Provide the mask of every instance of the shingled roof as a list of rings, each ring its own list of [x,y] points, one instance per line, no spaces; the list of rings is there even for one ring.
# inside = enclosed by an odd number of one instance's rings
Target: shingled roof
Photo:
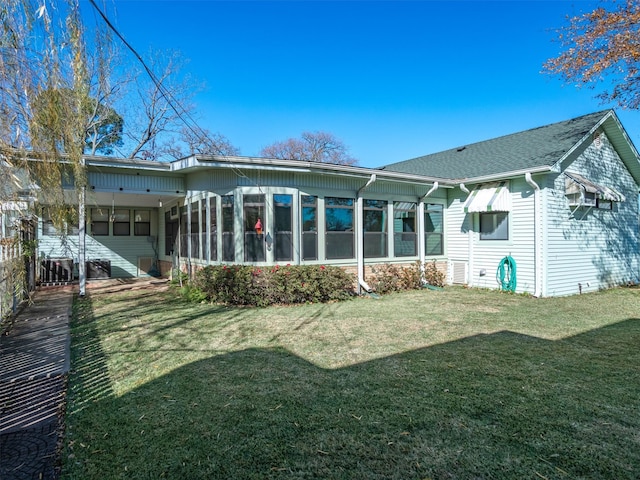
[[[559,161],[608,115],[613,112],[609,109],[576,118],[452,149],[384,166],[381,170],[388,170],[412,174],[459,180],[519,172],[553,165]]]

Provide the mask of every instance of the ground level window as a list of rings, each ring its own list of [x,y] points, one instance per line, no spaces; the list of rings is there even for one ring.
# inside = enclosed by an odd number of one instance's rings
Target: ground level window
[[[326,259],[341,259],[354,258],[354,199],[350,198],[345,198],[325,197],[326,238],[325,236]]]
[[[210,259],[212,261],[217,261],[217,206],[216,197],[209,197],[209,210],[210,224],[209,237]]]
[[[417,252],[416,203],[408,202],[394,202],[394,257],[416,256]]]
[[[180,212],[180,232],[179,251],[179,255],[184,258],[188,257],[188,242],[189,238],[188,233],[188,215],[187,206],[180,206],[179,210]]]
[[[265,256],[264,219],[265,197],[263,194],[254,194],[252,195],[244,195],[243,202],[244,244],[244,256],[246,262],[265,262]]]
[[[201,258],[200,231],[200,219],[199,215],[200,209],[200,203],[197,199],[191,203],[190,233],[191,258]]]
[[[226,195],[222,197],[222,261],[231,262],[235,261],[235,249],[234,226],[234,199],[233,195]]]
[[[168,210],[165,214],[165,255],[173,255],[174,251],[176,247],[176,239],[178,238],[179,230],[179,223],[177,219],[173,219],[171,214]],[[177,208],[176,210],[176,216],[177,214]]]
[[[292,231],[292,205],[293,199],[292,195],[281,195],[275,194],[273,198],[275,213],[275,241],[274,245],[275,251],[275,261],[289,261],[293,259],[293,247],[292,242],[293,238]]]
[[[509,240],[508,212],[493,212],[491,213],[480,213],[480,240]]]
[[[425,255],[443,255],[443,205],[439,204],[425,204],[425,211],[424,219],[425,223]]]
[[[387,215],[387,201],[365,199],[363,205],[363,216],[364,244],[363,249],[365,258],[387,257]]]
[[[302,195],[301,200],[302,208],[301,212],[302,216],[302,260],[318,260],[317,215],[317,196]]]

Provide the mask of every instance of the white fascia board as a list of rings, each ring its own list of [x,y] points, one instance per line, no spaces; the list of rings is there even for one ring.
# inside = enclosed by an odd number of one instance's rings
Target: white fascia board
[[[276,159],[256,157],[223,157],[213,156],[209,157],[191,156],[171,163],[172,172],[178,172],[189,169],[219,168],[236,169],[265,169],[279,171],[287,171],[303,173],[315,173],[354,177],[366,179],[370,178],[375,173],[379,180],[383,180],[415,184],[431,184],[438,182],[441,188],[454,188],[454,182],[446,179],[409,174],[369,168],[304,161]]]
[[[507,180],[521,177],[528,173],[533,174],[542,173],[546,173],[557,170],[552,166],[543,166],[539,167],[508,172],[478,177],[465,178],[455,182],[458,184],[461,182],[469,185],[482,183],[501,180]]]

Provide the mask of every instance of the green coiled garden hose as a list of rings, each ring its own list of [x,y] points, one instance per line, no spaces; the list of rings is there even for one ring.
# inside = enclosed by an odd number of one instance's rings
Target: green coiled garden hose
[[[515,292],[517,283],[516,280],[516,261],[510,256],[506,256],[499,263],[496,276],[501,289],[501,290]]]

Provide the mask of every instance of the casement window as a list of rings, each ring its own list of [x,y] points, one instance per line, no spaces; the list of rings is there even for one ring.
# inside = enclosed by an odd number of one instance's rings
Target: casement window
[[[109,213],[107,209],[92,208],[90,212],[91,220],[91,234],[95,236],[109,236]]]
[[[277,194],[273,196],[273,200],[275,215],[275,236],[274,240],[275,256],[275,261],[291,261],[293,257],[292,207],[293,201],[292,195]]]
[[[190,210],[191,208],[190,227],[190,234],[191,258],[201,258],[200,231],[200,202],[197,200],[191,202]]]
[[[386,257],[388,253],[387,241],[388,221],[388,204],[386,201],[365,199],[363,202],[363,239],[364,243],[363,248],[365,258],[371,258]]]
[[[235,260],[234,215],[234,195],[226,195],[221,197],[222,203],[222,260],[228,262],[234,262]]]
[[[318,260],[318,250],[317,197],[315,196],[304,195],[301,197],[302,235],[302,260]]]
[[[150,222],[151,212],[148,210],[134,210],[134,236],[150,236],[151,232]]]
[[[480,229],[480,240],[509,240],[509,235],[508,212],[493,212],[489,213],[479,213]]]
[[[408,202],[394,202],[394,257],[416,256],[417,252],[416,203]]]
[[[200,209],[200,213],[199,217],[200,221],[199,238],[199,242],[201,247],[200,252],[200,258],[204,260],[208,260],[207,245],[207,237],[208,239],[207,230],[207,199],[202,199],[199,203]]]
[[[180,217],[179,230],[180,228],[179,242],[179,255],[182,257],[188,257],[189,254],[188,249],[188,243],[189,239],[188,234],[188,215],[187,206],[179,206]]]
[[[347,259],[354,258],[354,198],[325,197],[325,251],[327,259]]]
[[[209,197],[208,201],[209,203],[209,214],[210,224],[209,237],[210,259],[212,261],[217,261],[217,204],[216,197]]]
[[[176,246],[176,241],[178,237],[179,233],[179,221],[174,218],[177,213],[177,207],[172,207],[173,214],[169,211],[165,212],[165,255],[172,255]]]
[[[243,213],[244,235],[244,260],[247,262],[265,262],[265,239],[264,235],[265,221],[264,215],[265,203],[265,195],[260,194],[243,195]]]
[[[444,250],[443,245],[444,230],[443,221],[443,205],[439,204],[425,204],[424,222],[425,226],[425,255],[430,256],[439,255],[443,255]]]

